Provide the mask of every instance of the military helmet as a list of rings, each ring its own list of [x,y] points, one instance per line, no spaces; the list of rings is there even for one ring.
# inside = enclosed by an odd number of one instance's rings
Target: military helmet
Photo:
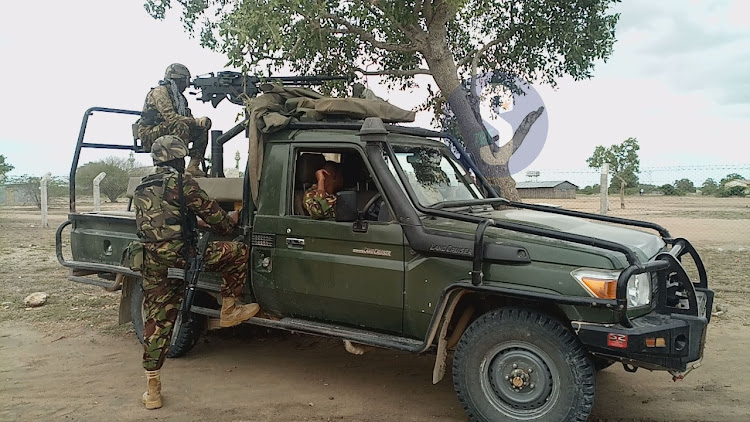
[[[188,155],[189,151],[183,140],[176,136],[172,135],[164,135],[155,140],[151,147],[151,154],[154,164],[156,165],[176,159],[181,159]]]
[[[185,65],[178,63],[173,63],[166,68],[165,73],[164,79],[181,79],[185,78],[189,80],[191,75],[188,69]]]

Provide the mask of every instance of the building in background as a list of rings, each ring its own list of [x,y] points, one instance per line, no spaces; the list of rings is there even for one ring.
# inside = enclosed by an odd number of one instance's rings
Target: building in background
[[[537,199],[575,199],[578,186],[567,181],[526,181],[516,183],[516,188],[519,194],[520,198]]]

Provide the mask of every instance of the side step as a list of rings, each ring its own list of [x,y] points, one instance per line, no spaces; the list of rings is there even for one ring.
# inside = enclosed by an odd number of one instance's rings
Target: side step
[[[345,339],[358,343],[383,348],[406,351],[414,353],[421,353],[428,350],[423,341],[386,334],[376,333],[354,328],[287,317],[278,321],[262,318],[254,317],[244,323],[271,328]],[[192,312],[212,317],[219,318],[219,310],[196,306],[191,307]]]

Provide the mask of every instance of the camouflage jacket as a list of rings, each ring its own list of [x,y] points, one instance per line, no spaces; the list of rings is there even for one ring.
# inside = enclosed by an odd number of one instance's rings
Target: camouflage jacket
[[[190,175],[183,174],[183,196],[186,210],[189,215],[183,216],[180,211],[180,190],[178,184],[178,172],[170,167],[158,167],[155,174],[144,178],[142,183],[135,190],[133,200],[136,216],[137,233],[142,242],[152,244],[156,247],[163,246],[165,242],[170,242],[169,249],[177,250],[182,248],[184,244],[182,229],[189,219],[199,216],[215,231],[223,235],[232,233],[233,225],[226,212],[219,206],[217,202],[209,198],[206,193]]]
[[[139,123],[144,126],[154,126],[163,122],[170,124],[182,121],[191,126],[195,124],[195,120],[188,110],[188,116],[182,116],[176,112],[173,101],[170,96],[168,86],[160,85],[150,90],[147,95],[141,119]]]
[[[335,213],[336,197],[337,196],[323,192],[317,190],[317,185],[313,185],[312,187],[305,191],[303,198],[303,206],[310,216],[314,219],[322,219],[335,218]]]

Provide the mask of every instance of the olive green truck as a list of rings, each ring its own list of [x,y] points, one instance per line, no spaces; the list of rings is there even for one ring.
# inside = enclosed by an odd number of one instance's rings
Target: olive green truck
[[[702,261],[691,244],[655,224],[511,201],[498,197],[454,138],[445,133],[382,123],[377,117],[360,121],[296,122],[270,135],[265,143],[256,201],[246,179],[216,177],[197,180],[227,211],[242,206],[240,239],[252,247],[245,296],[259,302],[265,314],[247,321],[254,325],[349,340],[359,344],[435,356],[433,383],[442,380],[448,363],[459,400],[471,421],[586,421],[594,403],[596,371],[617,362],[631,373],[641,368],[668,372],[677,380],[700,365],[713,301]],[[121,265],[124,248],[137,237],[133,211],[76,212],[75,189],[71,182],[70,218],[56,232],[59,263],[70,269],[70,280],[122,291],[120,323],[133,322],[137,335],[142,336],[140,275]],[[219,276],[208,273],[201,276],[189,318],[180,318],[169,355],[176,358],[189,351],[220,309]],[[314,220],[305,214],[301,199],[325,159],[341,163],[347,186],[338,195],[336,220]],[[95,144],[83,140],[88,119],[94,112],[139,114],[128,110],[92,108],[85,113],[70,174],[73,181],[82,148],[116,148],[144,152],[138,145]],[[239,125],[226,133],[212,134],[212,174],[221,177],[221,145],[244,129]],[[71,251],[63,254],[63,235],[69,233]],[[690,257],[691,268],[683,268],[682,257]],[[128,196],[140,180],[131,180]]]

